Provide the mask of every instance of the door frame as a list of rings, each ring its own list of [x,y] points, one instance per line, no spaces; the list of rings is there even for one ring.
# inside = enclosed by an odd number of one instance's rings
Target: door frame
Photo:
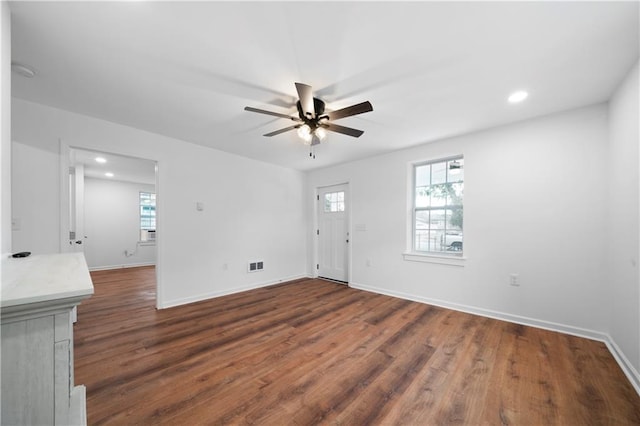
[[[58,138],[59,156],[59,176],[60,180],[59,193],[60,204],[59,207],[60,216],[59,228],[60,232],[59,237],[59,253],[65,253],[70,251],[69,246],[70,197],[69,190],[69,170],[71,166],[71,154],[72,150],[93,151],[155,162],[156,167],[155,178],[156,208],[156,230],[159,230],[160,237],[156,241],[156,262],[155,266],[156,284],[155,304],[157,309],[159,309],[159,301],[162,300],[161,259],[162,232],[161,203],[159,179],[160,163],[159,159],[146,158],[140,157],[108,148],[110,149],[103,149],[99,147],[89,147],[70,145]]]
[[[319,229],[319,213],[320,203],[319,196],[322,189],[334,186],[343,185],[347,187],[347,196],[345,202],[347,230],[349,237],[349,242],[346,249],[347,257],[346,264],[347,270],[347,281],[346,285],[350,287],[352,280],[352,237],[351,210],[352,204],[351,200],[352,196],[352,189],[349,180],[319,185],[315,187],[313,215],[313,225],[312,234],[314,239],[313,252],[312,277],[319,278],[319,273],[317,265],[319,264],[319,250],[320,240],[317,232]]]

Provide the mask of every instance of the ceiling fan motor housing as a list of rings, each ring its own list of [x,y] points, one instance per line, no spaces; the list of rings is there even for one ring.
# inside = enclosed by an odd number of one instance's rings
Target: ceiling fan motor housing
[[[296,105],[298,110],[299,116],[303,121],[313,129],[317,128],[319,120],[324,113],[325,109],[325,102],[317,98],[313,98],[314,103],[315,117],[305,116],[304,112],[301,105],[301,101],[297,101]]]

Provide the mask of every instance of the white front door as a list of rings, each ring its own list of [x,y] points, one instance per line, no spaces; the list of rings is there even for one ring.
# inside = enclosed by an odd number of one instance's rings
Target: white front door
[[[345,282],[348,282],[348,246],[349,242],[348,219],[348,185],[344,184],[327,187],[319,188],[318,195],[318,276],[324,278]]]

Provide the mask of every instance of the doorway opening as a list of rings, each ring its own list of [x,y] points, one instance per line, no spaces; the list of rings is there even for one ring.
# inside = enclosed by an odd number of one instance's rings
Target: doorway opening
[[[153,160],[131,157],[113,153],[69,147],[68,164],[68,200],[66,207],[65,235],[62,239],[62,251],[83,252],[90,271],[94,271],[147,266],[157,266],[156,244],[157,240],[156,199],[158,195],[157,186],[157,163]]]

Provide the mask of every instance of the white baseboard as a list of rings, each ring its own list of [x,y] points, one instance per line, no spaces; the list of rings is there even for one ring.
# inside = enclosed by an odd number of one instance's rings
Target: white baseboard
[[[640,375],[614,341],[608,334],[601,332],[548,321],[505,313],[471,306],[418,296],[406,293],[386,290],[352,282],[348,285],[357,289],[441,307],[467,313],[514,323],[543,329],[604,342],[638,394],[640,395]]]
[[[155,266],[155,262],[145,262],[141,263],[136,263],[128,264],[114,265],[102,266],[92,267],[88,267],[89,271],[97,271],[108,270],[128,268],[148,266]]]
[[[605,343],[612,354],[631,383],[634,387],[637,393],[640,395],[640,374],[634,367],[619,347],[611,337],[607,335],[608,339]]]
[[[278,279],[255,283],[249,285],[222,290],[198,295],[185,298],[171,300],[163,302],[159,301],[157,305],[158,309],[164,309],[187,304],[201,301],[223,296],[260,288],[295,280],[304,278],[308,278],[306,274],[296,275]]]

